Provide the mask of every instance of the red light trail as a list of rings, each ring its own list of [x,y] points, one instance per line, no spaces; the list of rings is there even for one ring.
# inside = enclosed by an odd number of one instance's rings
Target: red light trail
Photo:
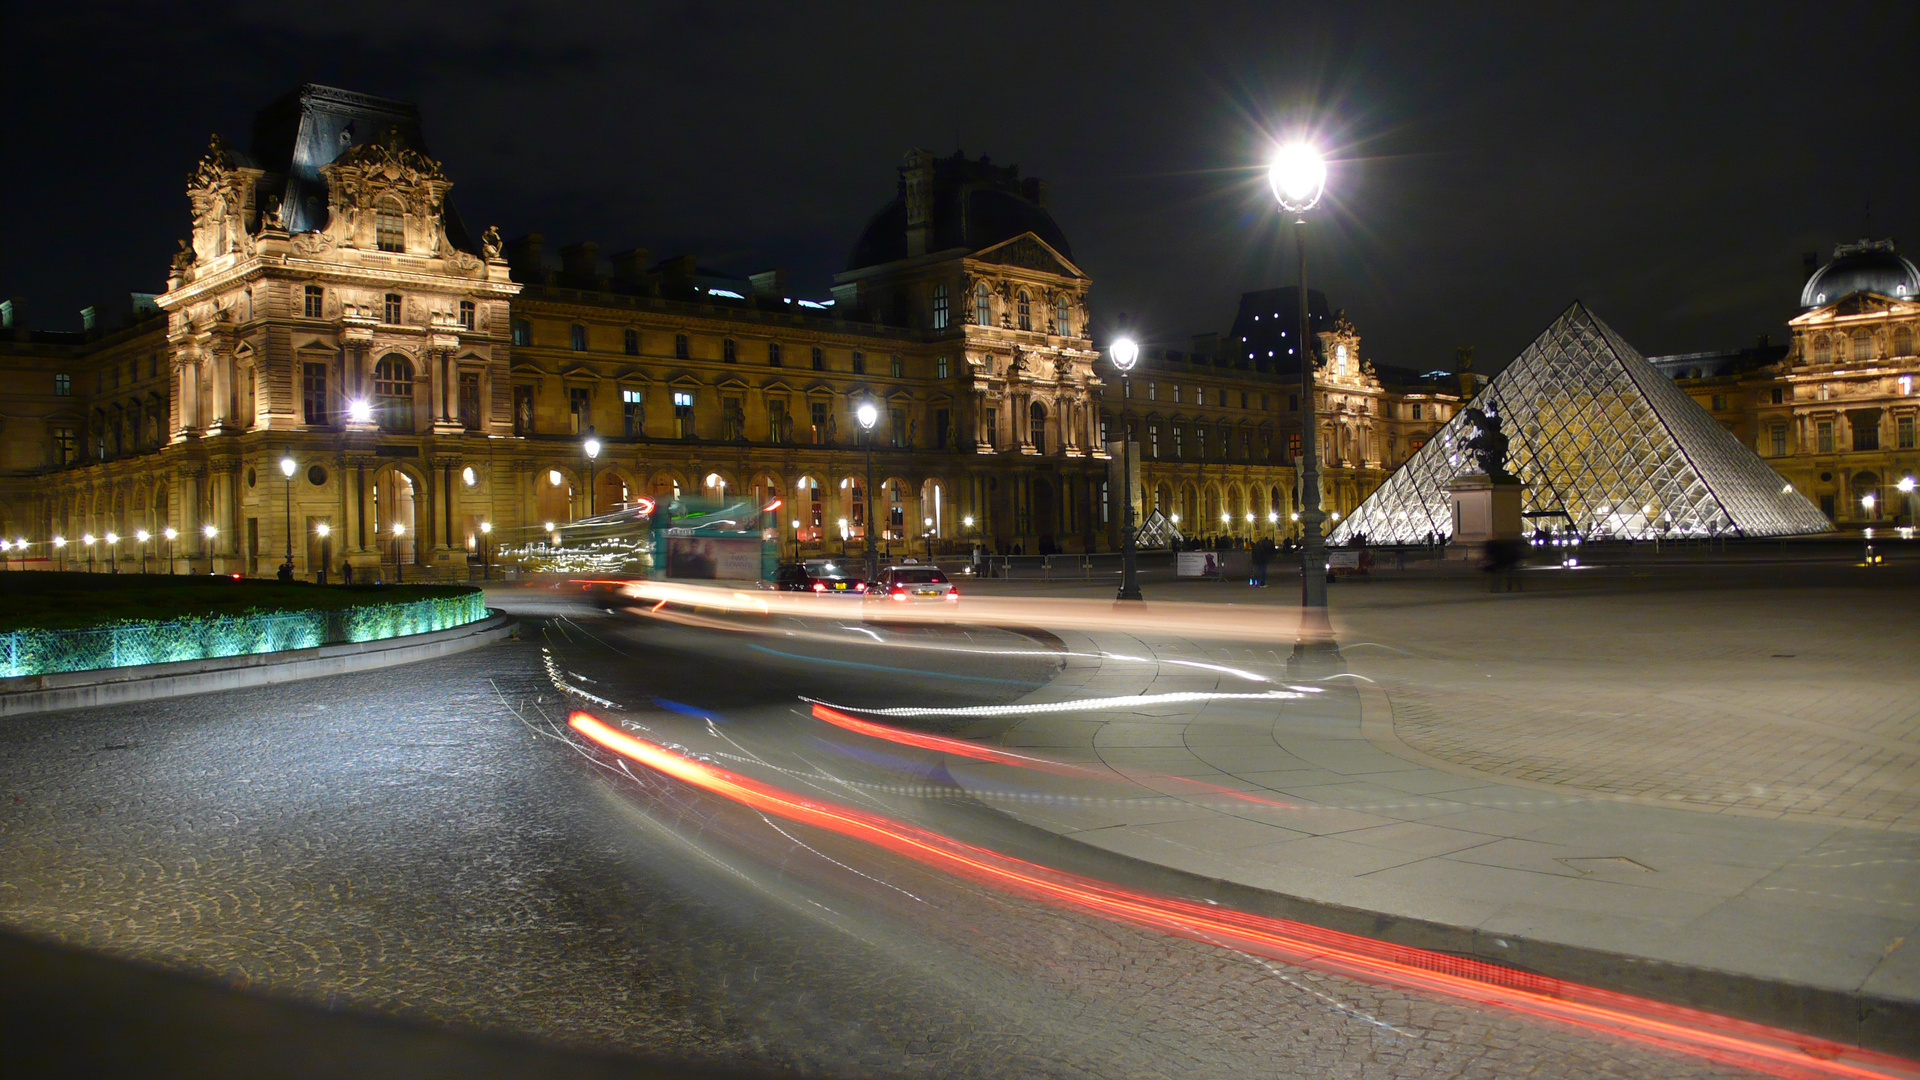
[[[1394,944],[1289,920],[1260,916],[1125,888],[1007,856],[876,814],[817,801],[705,763],[628,734],[581,710],[571,713],[568,726],[593,743],[664,774],[759,811],[856,839],[967,879],[1074,910],[1373,983],[1383,983],[1495,1007],[1721,1063],[1797,1080],[1920,1078],[1920,1063],[1753,1023],[1516,970],[1488,962]]]

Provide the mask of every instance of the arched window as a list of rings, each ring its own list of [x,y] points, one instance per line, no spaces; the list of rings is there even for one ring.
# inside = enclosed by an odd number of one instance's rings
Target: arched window
[[[946,284],[936,284],[933,289],[932,296],[931,323],[934,330],[943,330],[948,327],[949,319],[949,301],[947,288]]]
[[[375,211],[376,246],[380,251],[403,252],[405,248],[404,215],[400,206],[391,202],[382,202]]]
[[[1031,330],[1031,307],[1029,294],[1023,290],[1017,294],[1017,329],[1024,331]]]
[[[398,354],[389,354],[376,364],[374,374],[374,402],[377,422],[382,431],[405,432],[413,430],[413,370],[410,360]]]
[[[1830,339],[1825,335],[1820,335],[1814,340],[1813,355],[1814,362],[1818,364],[1825,364],[1831,361],[1831,350]]]
[[[983,326],[990,325],[990,289],[985,283],[981,283],[976,288],[974,300],[974,323]]]
[[[1038,402],[1032,402],[1029,409],[1029,440],[1036,452],[1042,454],[1046,453],[1045,442],[1046,414],[1045,406]]]
[[[1056,300],[1055,325],[1055,333],[1061,336],[1072,336],[1072,330],[1070,320],[1070,309],[1068,300],[1063,296]]]
[[[1908,326],[1901,326],[1895,329],[1893,336],[1893,355],[1908,356],[1913,354],[1913,332]]]
[[[1852,336],[1852,360],[1857,362],[1870,360],[1872,356],[1872,345],[1870,332],[1863,330],[1856,330]]]

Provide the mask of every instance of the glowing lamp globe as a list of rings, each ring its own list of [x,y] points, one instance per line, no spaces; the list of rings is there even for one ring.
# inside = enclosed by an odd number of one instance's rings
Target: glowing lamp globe
[[[279,462],[279,468],[285,477],[290,479],[294,473],[297,467],[296,461],[289,456],[284,456]]]
[[[856,418],[863,429],[871,430],[877,422],[878,414],[877,407],[870,402],[864,402],[856,409]]]
[[[169,541],[176,540],[179,534],[177,530],[170,526],[165,528],[162,535]]]
[[[1327,174],[1326,162],[1317,150],[1307,143],[1300,142],[1281,147],[1271,162],[1268,173],[1270,187],[1282,207],[1294,213],[1310,209],[1318,203],[1324,191]]]
[[[1134,365],[1138,356],[1138,346],[1131,338],[1121,337],[1112,342],[1109,349],[1111,359],[1116,368],[1123,372],[1129,372]]]
[[[584,445],[586,455],[590,459],[595,459],[600,451],[602,446],[601,442],[596,438],[588,438]]]

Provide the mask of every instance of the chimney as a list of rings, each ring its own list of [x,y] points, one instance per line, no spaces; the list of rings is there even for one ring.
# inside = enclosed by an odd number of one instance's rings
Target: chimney
[[[932,226],[934,174],[932,154],[924,150],[915,149],[907,151],[900,169],[902,193],[906,210],[906,239],[908,257],[917,257],[927,253]]]
[[[596,289],[600,283],[598,272],[598,244],[592,241],[583,241],[561,249],[562,272],[567,284],[575,288]]]
[[[646,281],[646,265],[651,253],[645,248],[636,248],[612,255],[613,281],[619,288],[629,291],[639,291],[643,289]]]
[[[787,296],[788,273],[783,267],[748,275],[755,300],[768,301],[778,304]]]
[[[510,268],[510,275],[513,280],[524,285],[545,285],[548,280],[544,254],[544,237],[537,232],[507,242],[505,252]]]

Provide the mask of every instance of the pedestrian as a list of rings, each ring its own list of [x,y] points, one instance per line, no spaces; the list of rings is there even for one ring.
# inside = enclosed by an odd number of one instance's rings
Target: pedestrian
[[[1270,539],[1263,537],[1253,545],[1251,556],[1253,574],[1249,583],[1255,587],[1266,587],[1268,570],[1274,554],[1274,547]]]
[[[341,571],[341,580],[344,585],[352,585],[354,582],[354,574],[353,567],[350,560],[343,560]]]
[[[280,565],[277,574],[278,580],[285,582],[292,582],[294,579],[294,566],[291,560],[289,560]]]

